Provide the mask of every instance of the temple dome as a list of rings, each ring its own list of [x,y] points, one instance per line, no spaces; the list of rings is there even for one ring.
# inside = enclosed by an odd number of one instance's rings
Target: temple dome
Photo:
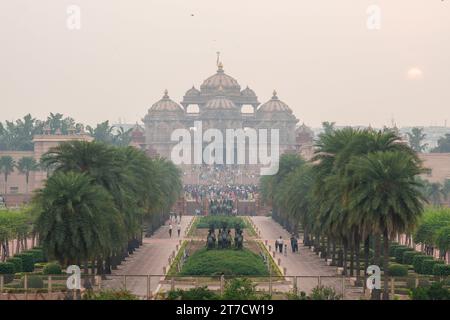
[[[271,99],[271,100],[268,101],[260,106],[257,110],[257,112],[268,112],[272,113],[277,112],[292,113],[292,111],[287,104],[280,100],[277,96],[277,94],[275,90]]]
[[[224,73],[223,66],[221,63],[219,63],[217,73],[212,76],[211,76],[205,80],[201,86],[201,90],[216,90],[220,87],[221,87],[225,90],[239,90],[240,92],[240,86],[237,81],[237,80],[230,76]]]
[[[205,105],[205,109],[212,110],[237,110],[237,108],[235,104],[230,100],[223,96],[219,96],[215,98],[208,101]]]
[[[181,106],[169,98],[171,97],[168,96],[168,92],[169,91],[165,90],[164,95],[161,100],[160,100],[151,106],[150,111],[177,112],[184,112],[184,111]]]
[[[247,86],[244,90],[241,91],[241,95],[247,97],[256,97],[256,95],[254,91]]]
[[[200,95],[200,91],[193,86],[192,87],[192,88],[187,91],[185,95],[186,96],[196,96]]]

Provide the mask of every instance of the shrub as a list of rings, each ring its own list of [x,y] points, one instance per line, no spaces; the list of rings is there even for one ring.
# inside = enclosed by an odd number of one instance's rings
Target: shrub
[[[60,265],[56,262],[52,262],[46,264],[43,269],[43,274],[48,275],[57,275],[62,274],[62,270]]]
[[[421,273],[423,274],[432,275],[433,273],[433,269],[434,265],[439,264],[444,264],[444,261],[440,260],[424,260],[422,263],[421,269]]]
[[[34,248],[34,249],[29,250],[24,253],[28,253],[32,254],[34,261],[34,263],[44,262],[45,261],[44,254],[42,250],[43,249],[38,249]]]
[[[405,246],[397,244],[392,244],[391,246],[390,244],[389,251],[389,256],[394,257],[395,255],[395,250],[399,247],[405,247]]]
[[[201,229],[208,229],[212,227],[217,230],[222,228],[225,226],[228,228],[234,229],[239,226],[242,230],[247,226],[243,219],[239,217],[225,216],[215,216],[211,215],[209,216],[201,217],[196,224],[196,228]]]
[[[425,260],[432,260],[433,258],[429,256],[425,255],[417,255],[413,257],[413,261],[414,271],[420,274],[421,274],[421,270],[422,262]]]
[[[435,282],[430,286],[425,288],[423,287],[419,287],[415,289],[411,290],[411,294],[410,295],[412,300],[449,300],[450,298],[450,291],[446,288],[444,286],[442,282]]]
[[[411,250],[413,251],[404,251],[403,254],[402,263],[408,265],[412,265],[414,256],[421,255],[421,253],[417,251]]]
[[[0,263],[0,275],[4,275],[4,282],[5,284],[10,282],[13,281],[14,277],[15,270],[15,266],[13,263],[9,262],[2,262],[4,263]]]
[[[438,276],[445,277],[450,276],[450,265],[440,264],[435,264],[433,267],[433,275]]]
[[[178,290],[169,291],[168,294],[167,299],[170,300],[217,300],[220,298],[217,294],[210,290],[205,286],[204,287],[200,287],[194,288],[188,290],[176,289]]]
[[[256,289],[256,285],[252,284],[251,280],[246,278],[236,278],[226,282],[224,290],[223,298],[226,300],[256,300],[257,298]]]
[[[408,274],[408,270],[407,266],[399,264],[391,264],[388,269],[389,275],[395,277],[406,277]]]
[[[318,286],[314,288],[313,289],[309,299],[314,300],[341,300],[342,296],[336,293],[335,289],[332,287]]]
[[[27,287],[30,288],[36,289],[40,289],[44,287],[44,283],[42,277],[34,275],[28,275],[27,278]],[[25,276],[21,278],[20,285],[21,288],[24,288]]]
[[[402,263],[403,261],[403,256],[404,252],[413,251],[413,249],[405,246],[401,246],[396,248],[394,254],[395,252],[395,259],[397,263]]]
[[[33,272],[34,270],[34,258],[32,254],[30,253],[21,253],[16,255],[13,257],[20,258],[22,261],[22,271],[25,272]]]
[[[14,264],[14,273],[18,273],[23,271],[22,260],[22,259],[15,257],[11,257],[5,262],[9,262]]]

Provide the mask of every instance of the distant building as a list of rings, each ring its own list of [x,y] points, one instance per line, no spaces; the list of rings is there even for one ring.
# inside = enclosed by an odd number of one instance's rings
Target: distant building
[[[24,157],[32,157],[39,163],[42,156],[53,147],[57,146],[63,142],[76,140],[87,141],[93,141],[92,137],[84,133],[75,133],[75,130],[69,130],[69,133],[65,135],[58,132],[55,134],[51,134],[49,128],[44,128],[44,134],[34,136],[33,142],[34,144],[34,151],[0,151],[0,157],[7,155],[12,157],[17,162]],[[19,172],[17,168],[8,176],[7,188],[7,192],[5,196],[6,204],[10,206],[13,205],[18,205],[28,201],[32,192],[37,189],[43,187],[45,181],[47,177],[47,172],[43,170],[39,170],[31,173],[29,179],[29,183],[27,187],[25,176]],[[5,182],[3,178],[0,178],[0,195],[5,194]]]
[[[203,131],[212,128],[220,130],[225,138],[225,129],[242,129],[246,128],[263,129],[279,129],[279,137],[280,154],[285,153],[298,152],[308,157],[312,154],[313,132],[304,124],[297,128],[298,119],[294,115],[290,107],[280,99],[275,91],[270,100],[261,105],[254,91],[248,87],[242,89],[237,80],[225,73],[223,66],[220,62],[216,73],[206,79],[198,89],[194,86],[187,90],[180,104],[170,99],[167,89],[161,99],[152,105],[144,119],[145,127],[145,140],[147,152],[171,159],[171,149],[179,142],[170,141],[173,130],[180,129],[194,130],[194,121],[202,121]],[[244,165],[239,171],[252,171],[249,165]],[[182,166],[185,171],[191,171],[191,166]],[[249,151],[247,148],[246,153],[248,158]],[[226,157],[224,149],[222,157]]]

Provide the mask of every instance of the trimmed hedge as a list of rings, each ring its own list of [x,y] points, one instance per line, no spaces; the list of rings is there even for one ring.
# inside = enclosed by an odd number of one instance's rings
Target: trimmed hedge
[[[442,264],[435,264],[433,267],[433,275],[445,277],[450,276],[450,265]]]
[[[29,275],[31,276],[27,276],[27,287],[29,288],[36,289],[40,289],[44,287],[44,282],[42,278],[42,277],[34,275]],[[20,287],[23,288],[24,288],[25,277],[22,277],[20,283]]]
[[[14,264],[14,273],[19,273],[23,271],[23,266],[22,259],[17,257],[12,257],[8,259],[7,258],[6,262],[9,262]]]
[[[13,281],[14,277],[15,270],[15,266],[13,263],[9,262],[2,262],[4,263],[0,263],[0,275],[4,275],[4,283],[6,284],[12,281]]]
[[[37,249],[36,248],[23,252],[25,253],[29,253],[33,255],[34,263],[45,262],[45,259],[44,254],[42,249]]]
[[[424,260],[422,263],[421,270],[422,274],[431,275],[433,274],[433,271],[434,265],[439,264],[444,264],[444,261],[440,260]]]
[[[34,258],[33,254],[29,253],[21,253],[14,256],[14,257],[22,259],[22,262],[23,272],[33,272],[34,270]]]
[[[422,253],[412,250],[414,251],[407,251],[403,252],[403,256],[402,263],[407,265],[411,265],[413,264],[413,260],[414,256],[421,255]]]
[[[395,257],[395,250],[399,247],[405,247],[405,246],[397,244],[391,244],[389,248],[389,256],[394,257]]]
[[[43,274],[48,275],[57,275],[62,274],[62,270],[60,265],[58,264],[60,263],[51,262],[53,263],[48,263],[44,266],[43,270]]]
[[[398,277],[406,277],[408,274],[408,267],[404,265],[398,264],[391,264],[388,269],[389,275],[389,276]]]
[[[403,256],[404,252],[413,251],[413,249],[405,246],[401,246],[403,247],[397,247],[394,252],[395,256],[395,259],[397,263],[402,263],[403,261]]]
[[[425,255],[416,255],[415,257],[414,255],[413,261],[414,271],[417,273],[422,274],[422,264],[424,260],[433,260],[433,257]]]

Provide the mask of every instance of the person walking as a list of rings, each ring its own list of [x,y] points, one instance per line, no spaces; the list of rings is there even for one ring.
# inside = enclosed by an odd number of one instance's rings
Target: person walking
[[[170,239],[172,235],[172,231],[173,227],[171,222],[169,225],[169,235]]]
[[[295,238],[293,234],[290,239],[292,253],[293,252],[294,254],[295,250]]]
[[[284,256],[287,256],[287,244],[284,244]]]
[[[179,221],[177,227],[178,237],[180,237],[181,229],[181,225]]]
[[[280,236],[278,240],[278,247],[279,253],[282,253],[283,252],[283,248],[284,242],[282,238],[282,236]]]

